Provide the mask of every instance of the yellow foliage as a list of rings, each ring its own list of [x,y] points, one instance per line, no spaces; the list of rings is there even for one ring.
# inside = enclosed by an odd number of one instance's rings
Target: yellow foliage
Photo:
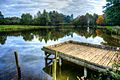
[[[100,17],[99,15],[96,21],[96,23],[100,25],[103,24],[104,20],[104,18],[101,14]]]

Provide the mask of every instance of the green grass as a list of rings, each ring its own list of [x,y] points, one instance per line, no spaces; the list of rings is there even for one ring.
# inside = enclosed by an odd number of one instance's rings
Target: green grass
[[[14,31],[18,31],[31,30],[45,28],[54,28],[51,26],[34,26],[20,25],[0,25],[0,32],[5,32]]]
[[[113,29],[120,29],[120,26],[97,26],[98,28],[102,28]]]
[[[105,28],[109,30],[110,31],[114,31],[114,29],[120,29],[120,26],[97,26],[97,28]]]

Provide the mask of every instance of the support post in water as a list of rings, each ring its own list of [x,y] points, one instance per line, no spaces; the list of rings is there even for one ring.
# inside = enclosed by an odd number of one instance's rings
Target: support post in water
[[[56,70],[57,66],[56,68],[57,64],[57,51],[55,54],[55,59],[53,59],[53,64],[52,65],[53,67],[52,68],[53,80],[56,80]]]
[[[87,69],[88,68],[84,67],[84,76],[86,79],[87,75]]]
[[[14,52],[16,64],[17,70],[18,80],[22,79],[21,78],[21,71],[18,58],[18,53],[16,52]]]

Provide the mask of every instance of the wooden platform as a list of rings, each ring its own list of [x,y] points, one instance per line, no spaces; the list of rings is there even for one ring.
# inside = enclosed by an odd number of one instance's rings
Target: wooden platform
[[[117,64],[119,63],[120,65],[120,55],[119,48],[120,50],[119,46],[118,48],[115,48],[106,46],[94,45],[81,43],[73,41],[68,41],[66,42],[54,45],[48,46],[43,47],[43,50],[48,53],[51,54],[55,54],[57,52],[59,53],[57,54],[59,57],[71,62],[75,63],[82,66],[92,69],[101,71],[105,71],[106,68],[112,69],[112,65],[117,62]],[[118,69],[119,71],[120,69],[120,68]],[[116,51],[117,50],[119,51]]]

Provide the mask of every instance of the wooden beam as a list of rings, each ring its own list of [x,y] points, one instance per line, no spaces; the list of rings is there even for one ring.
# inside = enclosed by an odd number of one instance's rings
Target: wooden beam
[[[18,80],[22,79],[21,78],[21,71],[19,63],[18,54],[17,52],[14,52],[16,64],[17,70]]]

